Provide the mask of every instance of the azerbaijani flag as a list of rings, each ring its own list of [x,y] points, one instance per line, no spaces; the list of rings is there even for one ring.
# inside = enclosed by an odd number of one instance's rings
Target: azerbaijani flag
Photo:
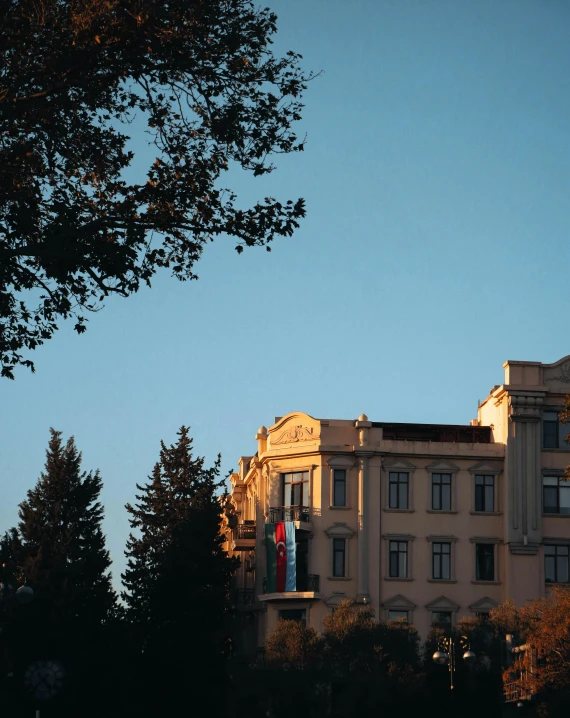
[[[295,522],[278,522],[273,524],[268,522],[265,526],[267,568],[266,573],[266,592],[271,593],[289,591],[296,591],[296,555]]]

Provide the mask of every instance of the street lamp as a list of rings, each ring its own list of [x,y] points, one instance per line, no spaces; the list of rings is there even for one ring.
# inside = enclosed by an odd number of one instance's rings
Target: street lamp
[[[433,655],[433,659],[436,664],[441,665],[448,664],[448,668],[450,673],[450,690],[454,690],[454,673],[456,669],[456,663],[457,643],[459,643],[459,650],[463,651],[462,659],[469,665],[473,663],[476,657],[475,653],[471,651],[468,640],[466,636],[462,636],[458,639],[454,639],[451,635],[451,637],[443,637],[438,643],[438,649]]]

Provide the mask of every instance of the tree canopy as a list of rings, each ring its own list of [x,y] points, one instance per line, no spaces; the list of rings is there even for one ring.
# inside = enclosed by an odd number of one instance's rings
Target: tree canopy
[[[302,199],[281,202],[268,196],[249,208],[242,208],[234,191],[223,184],[222,177],[229,169],[242,169],[258,177],[274,170],[273,155],[303,150],[303,143],[292,129],[302,110],[301,98],[310,77],[300,70],[300,55],[290,51],[283,57],[274,56],[271,46],[277,27],[275,14],[246,0],[0,0],[0,309],[0,375],[13,378],[16,365],[34,366],[27,354],[52,336],[63,318],[74,318],[76,331],[84,332],[87,312],[97,310],[108,295],[130,296],[163,268],[180,280],[195,279],[194,266],[207,242],[224,234],[234,238],[238,252],[245,246],[266,246],[277,236],[290,236],[306,212]],[[146,171],[134,179],[132,134],[143,130],[155,153]]]

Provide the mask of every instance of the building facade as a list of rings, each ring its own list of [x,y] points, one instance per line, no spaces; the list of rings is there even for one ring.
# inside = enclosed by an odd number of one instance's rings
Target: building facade
[[[488,397],[478,406],[477,418],[464,425],[404,424],[370,421],[364,413],[356,420],[320,420],[303,413],[291,413],[258,430],[256,455],[240,457],[240,471],[231,477],[231,507],[227,529],[228,549],[243,559],[236,580],[235,604],[244,626],[244,651],[261,647],[279,618],[299,619],[321,631],[323,617],[345,598],[373,607],[379,619],[405,618],[414,624],[424,638],[433,622],[453,624],[461,617],[485,614],[508,597],[520,605],[529,599],[544,596],[550,583],[569,583],[570,519],[570,484],[563,481],[564,470],[570,461],[570,446],[565,442],[570,426],[561,425],[557,417],[570,390],[570,360],[570,355],[553,364],[512,361],[504,363],[504,383],[493,387]],[[265,523],[295,522],[297,590],[268,593],[266,586]]]

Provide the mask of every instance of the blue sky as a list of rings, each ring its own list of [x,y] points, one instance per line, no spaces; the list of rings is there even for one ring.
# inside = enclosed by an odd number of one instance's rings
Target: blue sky
[[[257,427],[296,409],[323,418],[355,418],[363,411],[373,420],[466,423],[476,415],[477,400],[503,379],[502,363],[508,359],[552,362],[570,353],[569,316],[563,291],[570,268],[567,234],[570,218],[570,5],[564,0],[353,0],[270,0],[279,17],[276,51],[299,50],[305,69],[324,72],[309,88],[299,133],[309,135],[305,153],[278,158],[279,171],[267,178],[233,177],[234,186],[247,203],[266,196],[307,199],[308,216],[293,238],[278,240],[270,254],[260,249],[237,255],[231,238],[209,246],[197,268],[199,282],[181,284],[164,276],[129,300],[115,298],[89,322],[88,333],[78,338],[68,326],[35,354],[36,375],[20,369],[15,382],[0,381],[0,531],[17,522],[17,506],[42,471],[50,426],[75,437],[87,469],[100,468],[104,483],[105,525],[116,584],[124,565],[123,552],[128,530],[125,502],[134,500],[135,482],[144,482],[158,457],[160,438],[172,443],[181,424],[191,425],[197,452],[211,462],[222,452],[224,472],[237,465],[238,456],[254,453]],[[148,153],[144,137],[133,137],[137,152]]]

